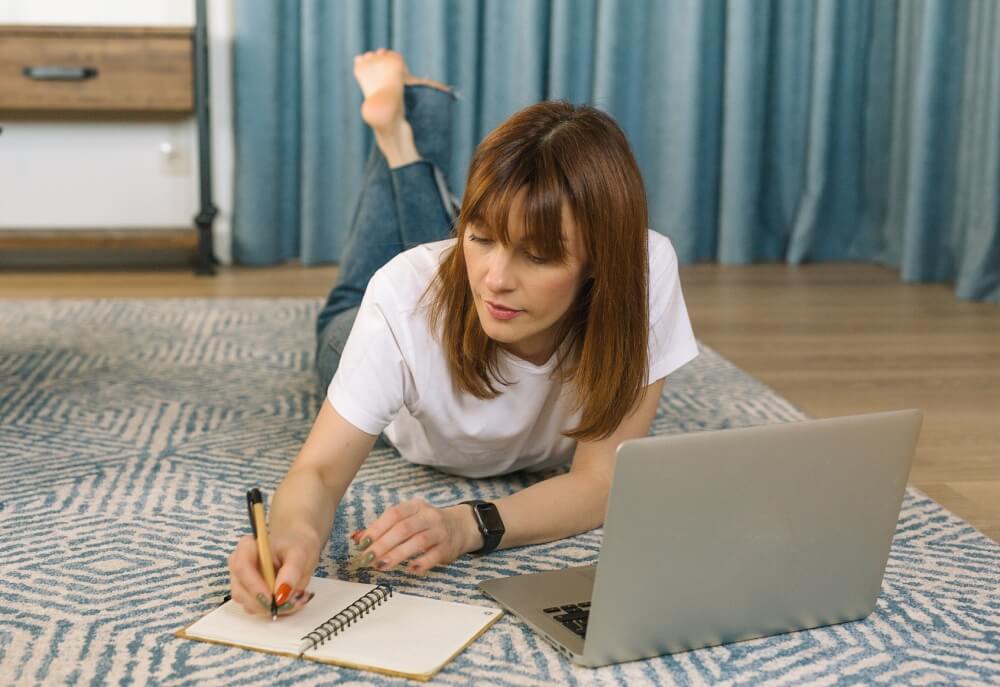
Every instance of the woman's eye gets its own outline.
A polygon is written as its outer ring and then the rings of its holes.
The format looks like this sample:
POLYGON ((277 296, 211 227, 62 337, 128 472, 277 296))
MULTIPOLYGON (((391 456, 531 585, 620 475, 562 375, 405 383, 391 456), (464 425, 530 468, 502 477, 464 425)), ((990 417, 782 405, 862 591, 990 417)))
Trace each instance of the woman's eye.
POLYGON ((544 264, 549 261, 544 258, 534 255, 530 253, 526 252, 525 254, 530 261, 535 264, 544 264))
POLYGON ((468 237, 470 242, 488 244, 492 240, 471 234, 468 237))

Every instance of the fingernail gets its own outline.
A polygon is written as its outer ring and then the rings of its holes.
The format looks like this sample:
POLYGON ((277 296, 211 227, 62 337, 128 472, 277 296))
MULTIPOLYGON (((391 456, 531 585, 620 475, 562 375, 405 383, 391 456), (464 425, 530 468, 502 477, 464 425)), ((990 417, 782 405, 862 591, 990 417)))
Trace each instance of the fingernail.
POLYGON ((352 568, 358 568, 363 567, 371 563, 375 556, 374 552, 370 552, 362 556, 356 557, 352 563, 352 568))
POLYGON ((285 603, 277 606, 277 611, 292 609, 295 605, 294 601, 289 600, 285 603))
POLYGON ((369 536, 367 536, 363 539, 362 539, 359 545, 359 550, 364 550, 368 548, 372 542, 372 538, 369 536))
POLYGON ((300 601, 303 597, 305 595, 305 591, 303 590, 297 590, 293 597, 294 601, 300 601))
POLYGON ((257 593, 256 598, 261 606, 270 614, 271 608, 271 604, 269 599, 262 593, 257 593))
POLYGON ((383 559, 377 562, 374 567, 378 570, 383 570, 388 567, 389 564, 387 560, 383 559))
POLYGON ((349 538, 353 540, 356 544, 357 542, 359 537, 363 531, 362 529, 359 529, 349 535, 349 538))
POLYGON ((291 593, 291 586, 287 583, 282 583, 277 589, 275 593, 275 602, 280 607, 286 603, 291 593))

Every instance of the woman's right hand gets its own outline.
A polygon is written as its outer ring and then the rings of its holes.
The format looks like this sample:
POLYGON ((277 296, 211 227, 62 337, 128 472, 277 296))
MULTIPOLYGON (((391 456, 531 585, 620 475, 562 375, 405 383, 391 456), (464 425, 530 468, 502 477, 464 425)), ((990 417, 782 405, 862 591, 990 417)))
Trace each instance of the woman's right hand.
MULTIPOLYGON (((332 529, 338 504, 377 438, 356 428, 340 416, 329 402, 324 401, 303 447, 272 497, 269 516, 270 544, 276 576, 275 591, 282 615, 296 612, 313 597, 307 587, 332 529)), ((270 615, 271 592, 260 571, 256 543, 250 534, 239 540, 228 561, 232 597, 248 613, 261 616, 270 615)))
MULTIPOLYGON (((275 598, 280 616, 295 613, 311 600, 314 594, 306 588, 318 561, 318 549, 310 540, 291 537, 272 536, 270 540, 275 571, 275 598)), ((248 613, 261 616, 270 616, 271 592, 260 570, 256 540, 249 534, 241 538, 229 558, 228 564, 231 584, 231 597, 248 613)))

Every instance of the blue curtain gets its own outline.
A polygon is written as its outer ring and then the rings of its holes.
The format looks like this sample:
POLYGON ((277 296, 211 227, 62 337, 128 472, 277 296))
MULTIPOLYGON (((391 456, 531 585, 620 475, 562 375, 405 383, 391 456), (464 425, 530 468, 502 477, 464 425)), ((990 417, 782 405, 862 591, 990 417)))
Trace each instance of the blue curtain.
POLYGON ((233 252, 238 263, 267 264, 298 258, 306 265, 337 260, 372 138, 357 114, 362 100, 350 72, 354 54, 383 45, 403 52, 413 73, 454 84, 462 93, 454 131, 453 189, 461 195, 468 158, 482 136, 519 108, 546 98, 593 103, 614 115, 629 135, 646 180, 653 228, 672 238, 683 262, 872 261, 899 267, 903 281, 955 281, 958 297, 1000 302, 1000 2, 992 0, 427 0, 237 0, 235 78, 237 168, 233 252))

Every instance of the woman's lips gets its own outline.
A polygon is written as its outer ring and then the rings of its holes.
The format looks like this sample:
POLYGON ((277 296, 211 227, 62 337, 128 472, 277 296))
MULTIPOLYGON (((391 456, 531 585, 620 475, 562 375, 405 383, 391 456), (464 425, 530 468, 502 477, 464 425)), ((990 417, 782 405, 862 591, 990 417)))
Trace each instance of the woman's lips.
POLYGON ((484 300, 484 302, 491 316, 499 320, 510 320, 521 314, 522 310, 515 310, 506 308, 484 300))

